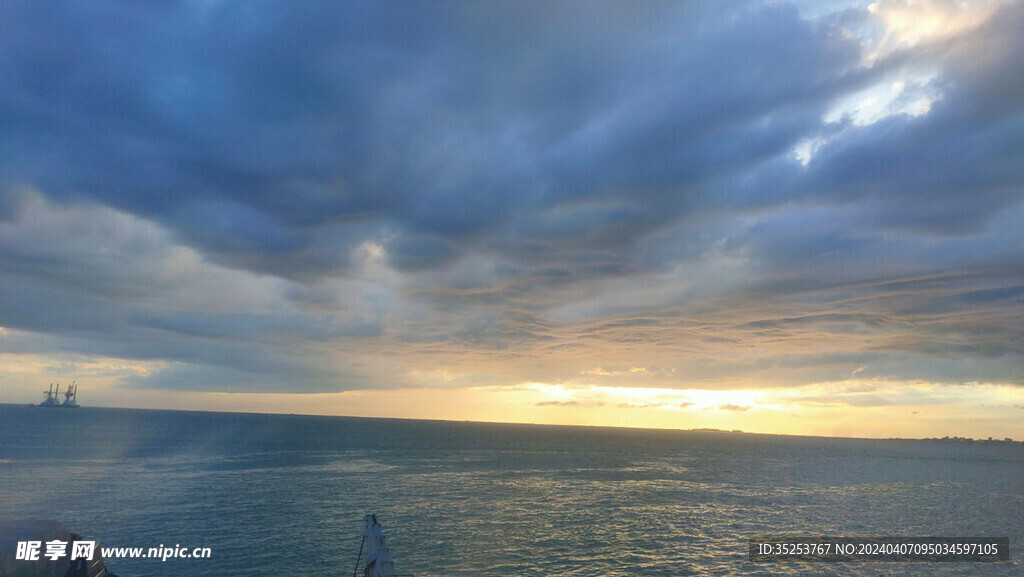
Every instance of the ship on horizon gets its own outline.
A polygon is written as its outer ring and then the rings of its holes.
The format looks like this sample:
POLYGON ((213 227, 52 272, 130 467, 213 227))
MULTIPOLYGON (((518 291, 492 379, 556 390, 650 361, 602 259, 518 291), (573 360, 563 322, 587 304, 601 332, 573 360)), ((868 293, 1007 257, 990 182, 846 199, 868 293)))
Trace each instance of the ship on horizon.
POLYGON ((74 381, 67 388, 64 394, 65 400, 60 404, 57 399, 60 395, 60 386, 58 382, 57 387, 56 394, 54 394, 52 382, 49 389, 43 391, 44 400, 40 404, 41 407, 53 407, 78 408, 77 397, 77 385, 74 381))

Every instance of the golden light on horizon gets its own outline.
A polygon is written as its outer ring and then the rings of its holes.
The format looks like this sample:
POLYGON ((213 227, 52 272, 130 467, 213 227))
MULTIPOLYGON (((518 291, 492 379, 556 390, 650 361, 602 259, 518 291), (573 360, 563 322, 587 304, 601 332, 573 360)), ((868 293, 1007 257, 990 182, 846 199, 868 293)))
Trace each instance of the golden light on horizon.
MULTIPOLYGON (((531 382, 509 387, 487 386, 480 387, 365 390, 314 394, 193 392, 126 388, 94 379, 81 390, 92 406, 99 406, 373 417, 668 429, 717 429, 776 434, 871 437, 939 437, 944 436, 1021 437, 1020 418, 1024 409, 1024 388, 1001 384, 946 385, 921 382, 892 383, 875 380, 858 380, 793 387, 756 388, 721 390, 556 384, 531 382)), ((0 402, 20 404, 35 399, 35 385, 4 389, 0 402)))

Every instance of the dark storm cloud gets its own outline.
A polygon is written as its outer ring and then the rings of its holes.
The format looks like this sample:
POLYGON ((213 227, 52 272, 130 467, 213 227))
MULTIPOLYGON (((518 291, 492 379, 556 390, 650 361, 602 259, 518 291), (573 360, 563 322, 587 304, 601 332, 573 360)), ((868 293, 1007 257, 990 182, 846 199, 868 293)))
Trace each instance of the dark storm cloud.
POLYGON ((200 388, 206 365, 213 390, 256 381, 269 389, 300 373, 295 389, 353 388, 371 380, 356 360, 373 346, 413 367, 448 365, 509 379, 568 381, 599 365, 661 367, 648 373, 589 374, 595 380, 732 386, 746 379, 772 385, 847 379, 852 371, 879 378, 1022 382, 1020 338, 1024 256, 1018 227, 1024 178, 1023 5, 1008 3, 978 29, 895 50, 866 65, 878 22, 862 9, 848 9, 812 19, 781 3, 477 3, 265 2, 68 3, 12 1, 0 8, 0 221, 0 325, 49 335, 80 352, 185 363, 162 374, 162 386, 200 388), (895 112, 865 123, 850 114, 826 120, 838 101, 920 70, 940 72, 911 86, 891 107, 909 107, 919 95, 932 95, 927 114, 895 112), (808 143, 813 153, 798 163, 793 149, 808 143))
POLYGON ((309 250, 318 241, 349 249, 343 239, 320 240, 323 230, 369 221, 395 227, 397 239, 389 246, 394 265, 412 267, 448 262, 476 237, 492 238, 495 251, 539 234, 558 245, 587 235, 581 250, 616 247, 673 218, 690 202, 686 185, 781 153, 817 123, 832 83, 858 56, 853 45, 833 40, 784 7, 743 8, 734 20, 709 9, 650 4, 637 10, 611 5, 588 5, 585 14, 543 5, 491 6, 356 5, 267 3, 258 5, 169 3, 160 8, 89 3, 59 7, 33 2, 8 4, 2 101, 11 156, 2 176, 9 182, 28 182, 55 196, 84 195, 165 223, 190 244, 231 265, 298 278, 344 271, 347 262, 309 250), (567 203, 596 198, 619 199, 605 214, 554 212, 567 203), (592 228, 565 241, 565 229, 592 228))

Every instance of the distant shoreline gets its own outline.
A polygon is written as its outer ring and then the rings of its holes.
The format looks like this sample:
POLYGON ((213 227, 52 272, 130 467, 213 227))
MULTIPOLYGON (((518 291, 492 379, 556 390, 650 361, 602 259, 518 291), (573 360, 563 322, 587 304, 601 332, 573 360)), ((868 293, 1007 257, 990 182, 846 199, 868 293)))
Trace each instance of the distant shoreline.
MULTIPOLYGON (((1024 440, 1015 440, 1011 438, 996 439, 991 437, 984 439, 956 436, 916 438, 910 437, 852 437, 753 432, 710 428, 655 428, 597 425, 560 424, 462 420, 346 415, 326 415, 318 414, 204 410, 200 409, 177 409, 97 406, 78 407, 87 410, 144 411, 184 413, 205 413, 229 415, 244 415, 278 417, 293 417, 335 419, 351 419, 385 421, 420 422, 524 427, 595 430, 630 431, 671 434, 676 433, 797 438, 884 441, 920 441, 963 444, 973 443, 1007 445, 1015 444, 1024 446, 1024 440)), ((7 407, 46 408, 30 403, 0 403, 0 411, 7 407)), ((52 413, 64 413, 59 410, 52 413)))

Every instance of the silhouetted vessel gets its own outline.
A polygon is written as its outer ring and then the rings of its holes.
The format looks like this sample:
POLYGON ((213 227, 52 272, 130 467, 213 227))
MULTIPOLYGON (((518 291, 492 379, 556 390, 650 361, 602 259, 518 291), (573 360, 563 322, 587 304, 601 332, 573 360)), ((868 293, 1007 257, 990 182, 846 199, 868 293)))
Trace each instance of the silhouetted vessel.
MULTIPOLYGON (((43 391, 44 401, 39 406, 46 407, 50 407, 59 406, 56 397, 53 392, 53 383, 51 383, 49 390, 43 391)), ((59 392, 59 383, 58 385, 58 394, 59 392)))
POLYGON ((44 401, 38 406, 45 407, 54 407, 75 408, 79 407, 77 400, 77 385, 73 382, 67 389, 64 394, 65 400, 59 404, 57 399, 60 394, 60 386, 58 382, 57 387, 56 395, 54 394, 52 382, 48 390, 43 391, 44 401))

